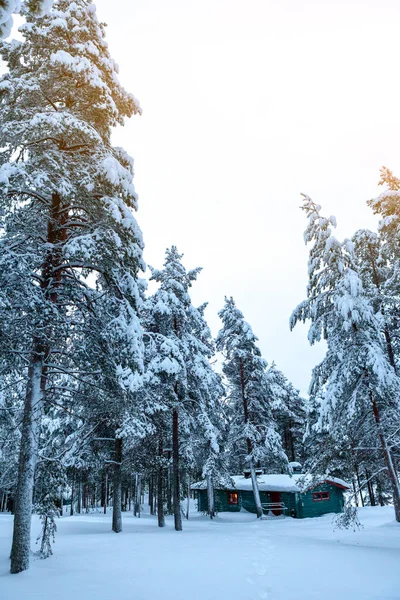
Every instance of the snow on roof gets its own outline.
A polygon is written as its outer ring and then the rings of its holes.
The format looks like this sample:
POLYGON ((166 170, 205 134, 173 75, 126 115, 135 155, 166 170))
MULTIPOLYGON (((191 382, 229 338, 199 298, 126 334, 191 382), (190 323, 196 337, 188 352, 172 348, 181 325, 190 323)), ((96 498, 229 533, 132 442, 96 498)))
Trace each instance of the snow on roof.
MULTIPOLYGON (((258 486, 260 491, 293 492, 300 492, 315 486, 321 483, 328 483, 345 489, 349 489, 349 485, 341 479, 333 477, 325 477, 317 478, 300 474, 289 475, 287 474, 270 474, 257 476, 258 486)), ((230 476, 233 482, 233 486, 225 489, 234 489, 244 491, 252 491, 252 485, 251 478, 246 478, 240 475, 238 476, 230 476)), ((207 484, 205 480, 190 485, 192 490, 207 489, 207 484)))

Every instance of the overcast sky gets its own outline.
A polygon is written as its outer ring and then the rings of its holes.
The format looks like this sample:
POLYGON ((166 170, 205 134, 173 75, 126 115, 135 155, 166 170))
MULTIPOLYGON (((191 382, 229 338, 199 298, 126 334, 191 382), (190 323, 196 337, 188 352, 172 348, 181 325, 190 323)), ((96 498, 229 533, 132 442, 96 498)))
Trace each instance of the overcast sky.
POLYGON ((138 221, 144 233, 146 263, 160 267, 166 247, 176 243, 189 269, 201 265, 204 269, 193 289, 194 303, 209 302, 207 317, 214 335, 219 327, 218 310, 222 307, 225 295, 232 295, 252 326, 267 361, 275 361, 298 389, 307 390, 312 366, 323 357, 323 348, 308 346, 305 327, 290 333, 288 323, 292 309, 304 298, 307 281, 307 250, 302 239, 306 221, 300 207, 300 191, 311 195, 327 215, 334 214, 338 220, 338 237, 350 236, 358 228, 376 228, 376 221, 365 201, 378 194, 379 169, 383 164, 400 174, 399 148, 399 33, 400 4, 396 1, 229 0, 97 0, 98 16, 108 24, 108 37, 111 53, 120 66, 120 80, 140 101, 144 116, 134 118, 114 136, 135 158, 135 183, 139 198, 138 221))

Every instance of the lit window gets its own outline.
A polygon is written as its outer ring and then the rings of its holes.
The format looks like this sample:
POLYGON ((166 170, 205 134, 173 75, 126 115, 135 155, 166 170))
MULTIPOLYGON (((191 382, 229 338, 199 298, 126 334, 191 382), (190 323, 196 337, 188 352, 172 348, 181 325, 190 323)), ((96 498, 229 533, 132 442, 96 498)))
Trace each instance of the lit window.
POLYGON ((228 504, 233 505, 238 505, 238 493, 236 492, 228 492, 228 504))

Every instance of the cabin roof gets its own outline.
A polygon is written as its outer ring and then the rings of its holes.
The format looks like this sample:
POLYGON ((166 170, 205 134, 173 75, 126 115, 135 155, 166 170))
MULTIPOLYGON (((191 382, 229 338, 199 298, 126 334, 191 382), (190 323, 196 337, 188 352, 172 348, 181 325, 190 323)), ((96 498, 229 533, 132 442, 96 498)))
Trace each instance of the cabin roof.
MULTIPOLYGON (((257 476, 258 486, 260 491, 293 492, 303 492, 316 486, 323 483, 330 484, 345 490, 349 489, 349 485, 341 479, 333 477, 318 477, 301 474, 265 474, 257 476)), ((241 475, 231 476, 233 486, 216 486, 216 489, 228 489, 244 491, 252 491, 252 485, 251 478, 246 478, 241 475)), ((201 490, 207 488, 207 482, 204 480, 191 485, 191 490, 201 490)))

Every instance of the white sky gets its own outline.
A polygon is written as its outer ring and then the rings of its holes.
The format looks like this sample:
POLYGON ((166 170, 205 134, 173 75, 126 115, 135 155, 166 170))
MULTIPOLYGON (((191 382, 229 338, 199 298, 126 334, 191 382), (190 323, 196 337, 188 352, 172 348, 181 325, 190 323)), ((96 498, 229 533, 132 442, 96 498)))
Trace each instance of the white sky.
POLYGON ((323 355, 323 347, 309 347, 303 326, 291 334, 287 323, 292 310, 305 297, 307 252, 302 238, 306 220, 299 208, 301 191, 309 194, 323 206, 324 213, 338 216, 338 236, 351 236, 356 228, 375 227, 376 221, 365 201, 378 193, 379 169, 383 164, 399 173, 399 33, 400 3, 387 0, 249 0, 242 2, 235 0, 97 0, 98 16, 108 24, 108 39, 113 57, 119 63, 121 81, 140 101, 144 115, 133 119, 115 135, 115 141, 126 148, 135 158, 135 183, 140 203, 137 217, 146 241, 145 261, 159 268, 166 247, 176 243, 188 268, 203 266, 203 271, 193 289, 194 303, 209 301, 207 316, 214 335, 220 327, 217 311, 222 307, 225 295, 232 295, 260 340, 260 347, 268 361, 274 360, 294 384, 304 392, 308 386, 312 367, 323 355))
POLYGON ((204 269, 192 291, 196 305, 208 300, 207 318, 215 335, 221 325, 216 313, 223 305, 225 295, 232 295, 258 337, 266 360, 274 360, 293 383, 305 393, 313 365, 323 357, 323 347, 309 347, 304 326, 290 333, 288 323, 291 312, 305 296, 308 251, 302 239, 307 220, 299 209, 301 192, 307 193, 322 205, 324 213, 337 215, 339 236, 350 236, 358 227, 376 228, 376 221, 365 201, 378 193, 379 168, 384 164, 400 174, 398 143, 400 131, 399 107, 400 3, 396 0, 168 0, 96 0, 99 18, 108 24, 108 40, 113 58, 119 63, 121 83, 138 98, 144 111, 116 132, 114 142, 125 147, 135 160, 135 184, 139 197, 138 221, 144 233, 146 263, 161 267, 166 246, 177 245, 188 269, 201 265, 204 269))

